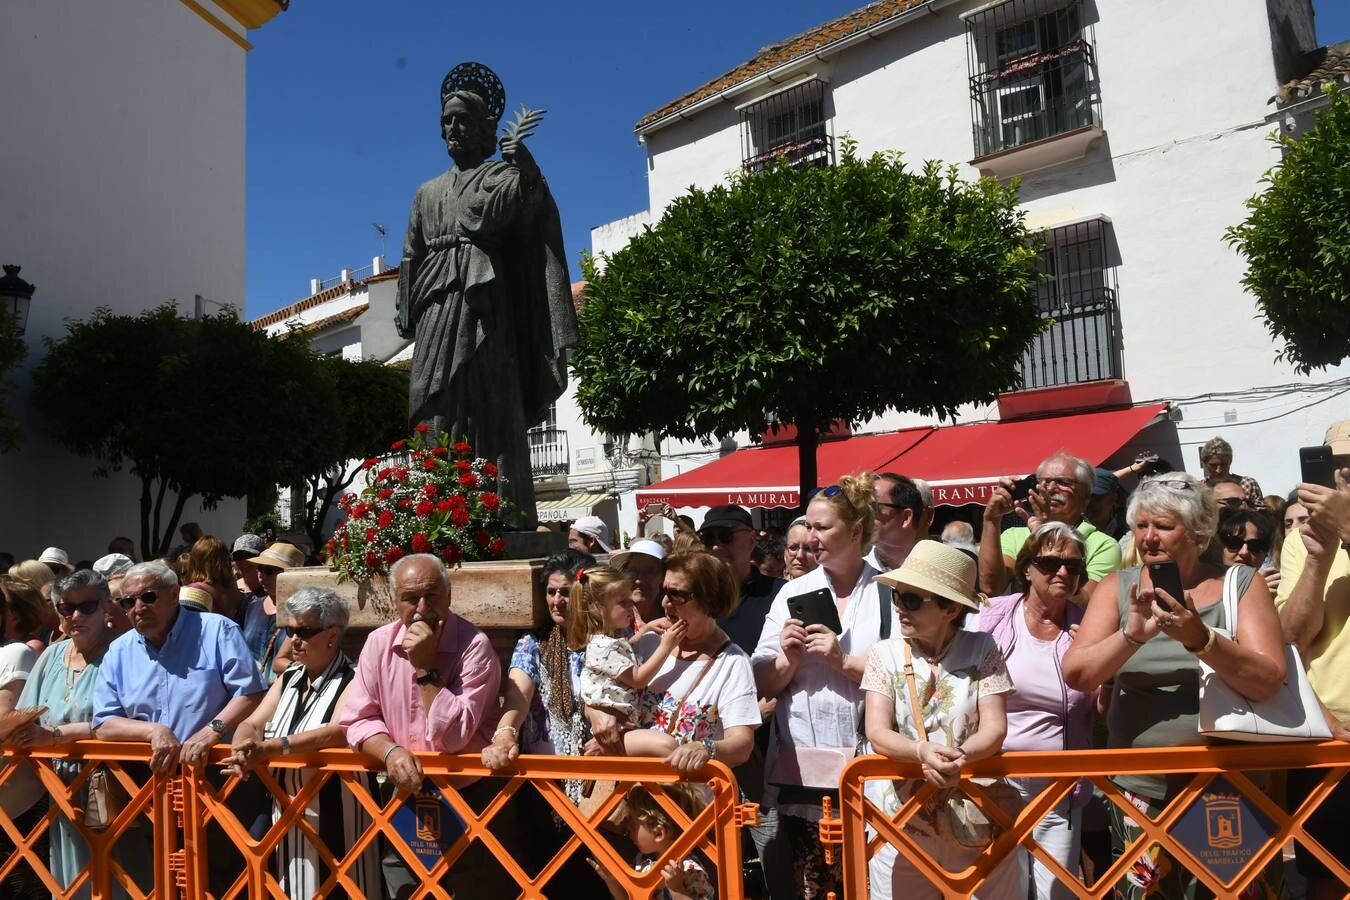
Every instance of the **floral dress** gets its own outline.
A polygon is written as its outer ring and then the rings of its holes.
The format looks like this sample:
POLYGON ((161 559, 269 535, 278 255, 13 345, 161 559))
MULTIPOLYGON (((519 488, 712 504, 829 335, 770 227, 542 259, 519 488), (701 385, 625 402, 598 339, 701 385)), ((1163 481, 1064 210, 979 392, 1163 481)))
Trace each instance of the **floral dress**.
POLYGON ((587 706, 605 711, 623 718, 631 718, 638 705, 639 693, 620 682, 617 677, 638 665, 636 654, 626 637, 597 634, 591 637, 587 644, 581 677, 581 699, 587 706))
MULTIPOLYGON (((707 872, 699 861, 692 856, 681 861, 685 885, 685 893, 695 900, 716 900, 717 892, 707 872)), ((640 856, 634 868, 640 873, 645 873, 655 864, 655 860, 640 856)), ((660 900, 670 900, 671 894, 663 885, 656 897, 660 900)))

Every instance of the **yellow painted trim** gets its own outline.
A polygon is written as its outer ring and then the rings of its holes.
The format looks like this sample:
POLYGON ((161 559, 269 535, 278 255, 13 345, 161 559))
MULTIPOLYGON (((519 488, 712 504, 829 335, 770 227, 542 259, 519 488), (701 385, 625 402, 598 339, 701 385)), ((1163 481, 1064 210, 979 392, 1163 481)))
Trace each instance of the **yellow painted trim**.
POLYGON ((281 3, 277 0, 214 0, 219 7, 247 29, 259 28, 277 15, 281 10, 281 3))
POLYGON ((253 49, 253 45, 223 22, 211 12, 194 0, 180 0, 184 5, 196 13, 204 20, 236 44, 246 51, 253 49))

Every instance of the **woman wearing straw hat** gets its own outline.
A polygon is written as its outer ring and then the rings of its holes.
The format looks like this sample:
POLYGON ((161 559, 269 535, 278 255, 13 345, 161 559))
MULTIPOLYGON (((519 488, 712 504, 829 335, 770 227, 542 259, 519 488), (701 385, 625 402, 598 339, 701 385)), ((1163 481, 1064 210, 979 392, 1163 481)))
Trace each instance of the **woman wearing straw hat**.
MULTIPOLYGON (((861 685, 866 697, 866 735, 874 751, 897 761, 920 762, 926 780, 939 787, 956 786, 963 767, 1000 752, 1006 732, 1006 697, 1014 690, 998 646, 991 635, 961 629, 967 611, 978 609, 975 593, 977 564, 970 556, 951 546, 924 539, 917 544, 900 568, 876 577, 876 582, 890 586, 901 636, 876 643, 868 654, 861 685), (906 663, 912 660, 914 678, 906 678, 906 663), (919 709, 923 722, 916 722, 915 709, 919 709)), ((939 890, 909 861, 888 844, 879 850, 869 864, 870 897, 940 897, 939 890)), ((905 831, 935 861, 950 872, 968 867, 981 851, 964 847, 938 834, 937 810, 927 805, 907 822, 905 831)), ((1019 856, 1011 854, 989 873, 976 896, 986 898, 1026 896, 1019 856)), ((919 786, 918 782, 869 781, 866 795, 888 815, 894 815, 919 786)))
POLYGON ((243 633, 246 642, 252 650, 265 684, 270 685, 280 671, 284 671, 291 663, 286 630, 277 626, 277 580, 281 571, 304 565, 304 554, 297 546, 277 541, 248 561, 257 567, 265 596, 253 600, 245 614, 243 633))

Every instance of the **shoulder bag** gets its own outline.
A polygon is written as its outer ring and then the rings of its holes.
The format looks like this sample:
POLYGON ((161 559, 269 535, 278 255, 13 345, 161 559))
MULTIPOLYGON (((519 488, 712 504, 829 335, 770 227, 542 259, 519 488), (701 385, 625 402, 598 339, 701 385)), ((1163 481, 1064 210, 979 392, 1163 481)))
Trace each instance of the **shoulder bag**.
MULTIPOLYGON (((959 786, 938 789, 932 802, 936 811, 936 823, 938 834, 950 843, 966 849, 981 850, 989 845, 1005 829, 987 815, 959 786)), ((985 795, 1007 813, 1014 820, 1026 805, 1019 791, 1006 780, 993 778, 972 778, 968 779, 982 789, 985 795)), ((918 697, 911 650, 908 641, 901 639, 904 649, 904 667, 906 686, 918 740, 928 741, 927 731, 918 697)))
MULTIPOLYGON (((1200 674, 1198 731, 1206 737, 1248 742, 1273 742, 1329 740, 1331 736, 1321 705, 1307 678, 1307 674, 1295 644, 1286 644, 1285 649, 1286 676, 1278 694, 1269 701, 1252 701, 1228 685, 1203 658, 1199 660, 1200 674)), ((1222 596, 1226 627, 1214 631, 1236 642, 1239 599, 1236 580, 1239 570, 1232 566, 1225 575, 1222 596)))

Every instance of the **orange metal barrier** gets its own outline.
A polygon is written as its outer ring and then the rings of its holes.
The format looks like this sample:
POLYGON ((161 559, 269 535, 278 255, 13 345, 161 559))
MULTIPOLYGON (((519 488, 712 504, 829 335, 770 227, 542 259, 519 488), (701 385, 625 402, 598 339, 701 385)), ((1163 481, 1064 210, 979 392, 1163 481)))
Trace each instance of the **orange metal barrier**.
POLYGON ((867 897, 868 861, 887 842, 898 850, 897 866, 906 859, 948 898, 969 897, 1000 862, 1022 847, 1034 854, 1079 898, 1106 898, 1142 852, 1156 843, 1218 897, 1233 897, 1246 888, 1292 839, 1307 847, 1350 890, 1350 861, 1338 860, 1302 830, 1304 823, 1350 769, 1350 743, 1205 746, 1124 751, 1104 750, 1002 754, 973 764, 967 776, 1051 779, 1013 821, 967 779, 961 787, 986 813, 1006 829, 967 869, 952 873, 937 863, 904 831, 904 825, 934 793, 933 785, 925 784, 891 818, 863 795, 864 782, 877 779, 921 779, 918 765, 872 756, 855 758, 845 769, 841 779, 840 818, 822 822, 821 834, 828 841, 837 833, 842 847, 846 898, 867 897), (1087 777, 1143 829, 1143 834, 1090 886, 1064 869, 1033 839, 1032 832, 1044 815, 1067 797, 1080 777, 1087 777), (1271 832, 1234 876, 1223 882, 1202 859, 1204 847, 1188 846, 1174 836, 1173 829, 1198 802, 1210 816, 1210 803, 1233 803, 1232 799, 1205 793, 1220 774, 1272 824, 1271 832), (1192 775, 1155 820, 1138 811, 1107 776, 1127 774, 1192 775), (1243 772, 1309 768, 1326 771, 1323 779, 1296 811, 1285 812, 1243 772))
MULTIPOLYGON (((133 897, 147 896, 114 861, 111 847, 138 821, 153 825, 154 897, 207 897, 210 856, 223 849, 206 834, 213 822, 243 857, 242 868, 221 897, 285 897, 272 870, 272 854, 289 829, 298 829, 331 872, 318 891, 325 896, 362 896, 352 872, 365 848, 385 837, 421 880, 412 897, 450 897, 438 882, 475 840, 485 845, 527 898, 544 897, 543 888, 577 852, 590 856, 618 880, 631 897, 649 897, 662 886, 661 866, 700 851, 713 867, 709 872, 723 900, 742 900, 740 826, 752 823, 757 808, 740 804, 736 781, 725 765, 714 761, 690 779, 683 778, 658 759, 521 756, 511 768, 494 774, 476 756, 418 754, 426 776, 464 822, 464 832, 428 869, 391 824, 405 797, 383 804, 366 789, 367 757, 343 749, 269 760, 272 770, 253 770, 281 810, 262 838, 254 841, 226 802, 239 783, 232 775, 216 788, 201 770, 185 769, 180 776, 136 783, 125 771, 125 764, 149 759, 146 744, 87 742, 22 754, 0 749, 0 788, 23 765, 36 769, 53 802, 42 821, 26 836, 0 811, 0 825, 19 849, 0 865, 0 879, 25 862, 56 897, 68 897, 87 884, 96 900, 107 897, 114 879, 133 897), (489 830, 489 824, 527 783, 532 786, 572 832, 541 870, 528 873, 489 830), (655 864, 639 874, 600 829, 635 783, 643 786, 676 824, 677 840, 655 864), (104 833, 85 829, 81 803, 91 764, 69 785, 51 769, 51 758, 81 759, 108 765, 133 798, 104 833), (372 823, 339 858, 304 817, 307 806, 325 784, 338 779, 369 816, 372 823), (73 823, 92 849, 89 866, 64 890, 48 868, 48 860, 33 850, 34 844, 58 817, 73 823), (571 803, 557 779, 600 779, 618 781, 617 789, 586 816, 571 803), (482 812, 475 812, 455 788, 453 781, 494 775, 510 777, 482 812), (681 780, 708 784, 710 804, 692 821, 661 788, 681 780), (315 773, 293 797, 280 786, 275 769, 311 768, 315 773)), ((212 768, 227 758, 227 747, 213 750, 212 768)))

